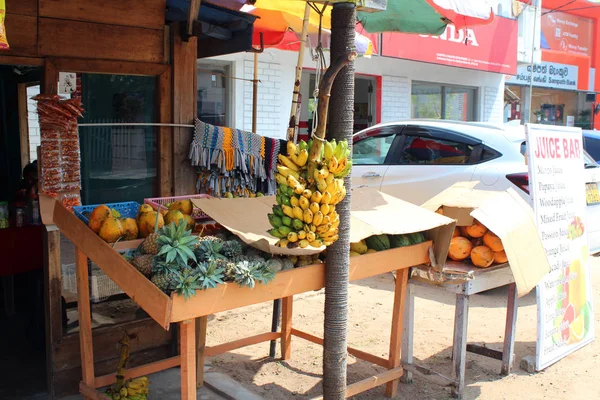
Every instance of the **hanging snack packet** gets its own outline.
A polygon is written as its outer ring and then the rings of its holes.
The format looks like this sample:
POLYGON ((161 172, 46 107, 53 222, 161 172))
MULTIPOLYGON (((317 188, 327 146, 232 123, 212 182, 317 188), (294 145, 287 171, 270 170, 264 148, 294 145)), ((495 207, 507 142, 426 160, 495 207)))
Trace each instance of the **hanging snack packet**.
POLYGON ((0 0, 0 50, 8 50, 9 46, 6 35, 5 22, 4 24, 5 20, 6 9, 5 0, 0 0))

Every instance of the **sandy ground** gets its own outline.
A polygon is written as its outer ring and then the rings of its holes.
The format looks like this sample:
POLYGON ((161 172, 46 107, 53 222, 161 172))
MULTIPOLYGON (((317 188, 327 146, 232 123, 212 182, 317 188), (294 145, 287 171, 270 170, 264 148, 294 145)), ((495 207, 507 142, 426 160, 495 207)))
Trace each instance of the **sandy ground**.
MULTIPOLYGON (((520 397, 528 399, 600 399, 600 387, 597 381, 600 376, 600 340, 595 341, 540 373, 529 374, 518 368, 521 358, 535 354, 536 326, 537 315, 534 291, 520 300, 515 351, 515 368, 509 377, 500 377, 500 362, 477 355, 468 353, 465 399, 515 399, 520 397)), ((298 338, 292 338, 292 359, 288 362, 268 359, 268 344, 259 344, 209 359, 217 371, 226 373, 250 389, 268 399, 308 399, 321 394, 322 347, 298 338)), ((352 284, 350 290, 349 345, 385 357, 388 351, 393 295, 393 277, 388 274, 352 284)), ((416 298, 414 355, 417 362, 447 375, 451 373, 451 347, 453 330, 454 300, 452 295, 441 292, 435 300, 416 298)), ((483 344, 498 350, 502 349, 506 309, 506 287, 471 297, 468 342, 483 344)), ((267 331, 270 327, 272 304, 265 304, 218 314, 209 322, 208 346, 267 331)), ((294 327, 322 337, 324 294, 320 291, 294 297, 294 327)), ((407 385, 401 384, 397 398, 430 399, 446 399, 450 397, 450 390, 434 386, 416 376, 413 384, 407 385)), ((381 368, 348 356, 348 381, 352 383, 372 375, 381 368)), ((600 260, 592 257, 596 337, 600 335, 600 260)), ((380 399, 384 397, 381 387, 354 397, 358 399, 380 399)))

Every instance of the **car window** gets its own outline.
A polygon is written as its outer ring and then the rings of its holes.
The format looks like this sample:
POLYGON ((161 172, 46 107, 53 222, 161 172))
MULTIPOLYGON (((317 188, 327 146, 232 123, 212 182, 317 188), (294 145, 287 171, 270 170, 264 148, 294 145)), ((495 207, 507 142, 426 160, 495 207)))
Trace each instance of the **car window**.
POLYGON ((465 164, 468 162, 473 147, 469 145, 462 143, 430 137, 418 136, 406 136, 399 162, 401 164, 430 164, 439 165, 444 164, 448 165, 465 164))
POLYGON ((386 135, 374 136, 367 137, 353 144, 353 165, 380 165, 384 164, 389 151, 396 136, 395 134, 390 134, 386 135))
POLYGON ((594 160, 599 161, 600 159, 600 140, 595 138, 589 137, 584 137, 584 149, 591 155, 594 160))

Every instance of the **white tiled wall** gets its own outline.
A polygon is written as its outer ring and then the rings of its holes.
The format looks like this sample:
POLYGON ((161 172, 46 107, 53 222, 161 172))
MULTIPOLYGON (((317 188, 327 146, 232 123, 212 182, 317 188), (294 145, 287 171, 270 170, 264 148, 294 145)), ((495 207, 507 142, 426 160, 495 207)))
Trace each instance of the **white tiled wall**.
POLYGON ((382 95, 381 114, 382 122, 392 122, 410 118, 411 111, 410 113, 411 84, 409 79, 404 77, 390 76, 382 76, 382 95))
MULTIPOLYGON (((258 85, 257 114, 257 133, 263 136, 281 138, 285 137, 285 132, 281 128, 280 118, 284 111, 289 110, 289 104, 283 104, 281 95, 282 91, 282 65, 278 63, 268 62, 258 62, 258 78, 260 81, 258 85)), ((243 118, 245 130, 251 130, 252 126, 252 101, 253 87, 252 82, 244 81, 244 99, 243 118)), ((244 78, 251 80, 254 76, 254 62, 249 60, 244 60, 244 78)))
POLYGON ((494 87, 487 86, 483 88, 483 118, 483 122, 496 123, 503 123, 503 110, 504 94, 502 88, 494 87))

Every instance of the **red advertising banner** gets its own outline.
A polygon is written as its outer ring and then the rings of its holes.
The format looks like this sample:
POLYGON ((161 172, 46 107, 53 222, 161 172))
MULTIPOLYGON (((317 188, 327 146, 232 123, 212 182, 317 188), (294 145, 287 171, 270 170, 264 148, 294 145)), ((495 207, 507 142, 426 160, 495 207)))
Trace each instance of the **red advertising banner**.
POLYGON ((543 10, 541 20, 541 48, 544 50, 549 50, 590 57, 592 56, 593 40, 593 20, 578 16, 556 11, 543 10))
POLYGON ((516 20, 499 17, 495 17, 491 24, 461 29, 457 29, 452 25, 448 25, 445 32, 439 36, 433 36, 398 33, 383 33, 382 38, 382 56, 392 57, 457 67, 515 75, 517 70, 517 48, 518 26, 516 20))

